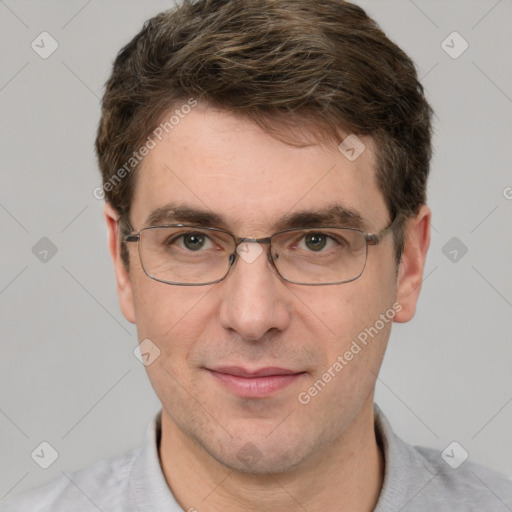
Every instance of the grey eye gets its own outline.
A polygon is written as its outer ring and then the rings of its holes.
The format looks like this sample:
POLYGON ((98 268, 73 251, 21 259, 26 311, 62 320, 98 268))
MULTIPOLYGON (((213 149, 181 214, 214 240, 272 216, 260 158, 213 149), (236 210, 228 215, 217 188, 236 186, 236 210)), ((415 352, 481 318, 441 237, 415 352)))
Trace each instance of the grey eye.
POLYGON ((305 236, 305 243, 308 248, 313 251, 320 251, 326 247, 328 237, 321 233, 310 233, 305 236))
POLYGON ((198 233, 190 233, 183 235, 183 245, 188 249, 194 251, 201 249, 205 245, 206 237, 205 235, 198 233))

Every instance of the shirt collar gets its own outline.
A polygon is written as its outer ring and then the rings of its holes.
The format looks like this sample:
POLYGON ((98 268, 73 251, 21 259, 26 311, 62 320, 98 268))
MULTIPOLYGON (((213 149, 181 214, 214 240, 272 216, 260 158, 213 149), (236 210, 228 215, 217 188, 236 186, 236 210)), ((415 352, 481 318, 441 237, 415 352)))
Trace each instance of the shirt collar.
POLYGON ((436 476, 437 472, 429 461, 401 439, 394 433, 388 420, 378 406, 374 403, 375 431, 378 443, 382 450, 385 464, 383 485, 374 512, 395 512, 404 508, 416 495, 424 487, 436 476))
MULTIPOLYGON (((396 503, 406 503, 411 489, 411 474, 421 474, 426 483, 435 474, 435 470, 425 458, 421 457, 408 445, 395 435, 387 419, 378 406, 374 404, 375 429, 377 440, 383 452, 385 464, 383 485, 374 512, 396 512, 396 503)), ((169 512, 182 512, 181 508, 175 499, 164 476, 159 457, 158 450, 161 434, 161 409, 153 418, 147 428, 143 447, 136 454, 129 477, 129 491, 131 500, 138 508, 142 512, 149 510, 165 510, 169 512)))
POLYGON ((161 434, 161 409, 153 418, 147 428, 143 447, 137 454, 132 466, 132 470, 129 477, 129 492, 132 503, 136 504, 137 508, 140 512, 145 512, 149 510, 164 510, 168 512, 182 512, 182 509, 176 501, 164 476, 159 457, 158 450, 161 434))

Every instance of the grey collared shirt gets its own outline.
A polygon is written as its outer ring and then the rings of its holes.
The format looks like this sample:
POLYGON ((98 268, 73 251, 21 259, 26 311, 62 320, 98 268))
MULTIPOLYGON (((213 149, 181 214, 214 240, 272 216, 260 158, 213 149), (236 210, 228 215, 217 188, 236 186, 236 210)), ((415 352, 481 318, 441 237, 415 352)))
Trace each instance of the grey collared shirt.
MULTIPOLYGON (((382 411, 375 405, 375 428, 385 458, 385 473, 383 485, 375 512, 512 512, 512 480, 466 460, 457 469, 452 468, 459 463, 457 448, 446 452, 444 461, 440 451, 406 444, 394 434, 382 411)), ((152 420, 147 429, 143 446, 123 455, 99 462, 87 468, 74 472, 0 503, 0 512, 112 512, 182 512, 166 481, 161 468, 158 453, 161 430, 161 410, 152 420)), ((200 512, 202 503, 190 504, 200 512)))

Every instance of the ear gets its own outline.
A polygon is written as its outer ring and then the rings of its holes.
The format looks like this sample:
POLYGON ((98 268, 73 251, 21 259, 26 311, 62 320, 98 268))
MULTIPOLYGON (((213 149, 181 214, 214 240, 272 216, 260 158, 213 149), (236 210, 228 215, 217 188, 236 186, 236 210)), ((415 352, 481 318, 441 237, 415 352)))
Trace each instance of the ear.
POLYGON ((121 246, 118 220, 120 216, 115 209, 107 202, 104 207, 104 213, 107 225, 109 238, 109 249, 113 261, 117 285, 117 292, 120 305, 123 314, 130 323, 135 323, 135 312, 132 289, 129 273, 124 264, 121 257, 121 246))
POLYGON ((400 323, 409 321, 414 316, 417 302, 421 288, 426 257, 430 242, 430 232, 431 210, 424 204, 420 209, 416 217, 409 219, 404 226, 405 243, 404 250, 398 271, 397 284, 397 302, 401 303, 402 309, 394 316, 394 321, 400 323))

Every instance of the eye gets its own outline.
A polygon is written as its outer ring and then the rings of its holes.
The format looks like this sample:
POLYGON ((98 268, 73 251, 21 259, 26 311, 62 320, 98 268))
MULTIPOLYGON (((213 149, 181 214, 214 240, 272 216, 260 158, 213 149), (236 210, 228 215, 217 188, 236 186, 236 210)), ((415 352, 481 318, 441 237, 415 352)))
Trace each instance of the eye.
POLYGON ((199 250, 204 246, 206 241, 206 237, 201 234, 191 233, 183 236, 183 243, 187 249, 194 250, 199 250))
POLYGON ((203 249, 208 249, 212 247, 212 243, 206 234, 198 232, 189 232, 187 233, 183 233, 169 241, 169 245, 176 244, 181 248, 186 249, 190 251, 199 251, 203 249))
POLYGON ((304 238, 305 244, 307 248, 313 251, 320 251, 326 247, 327 241, 327 236, 321 233, 308 233, 304 238))
POLYGON ((306 234, 305 234, 301 242, 299 242, 299 249, 302 243, 309 251, 316 252, 320 252, 326 249, 331 249, 340 244, 326 233, 320 232, 311 232, 306 234))

